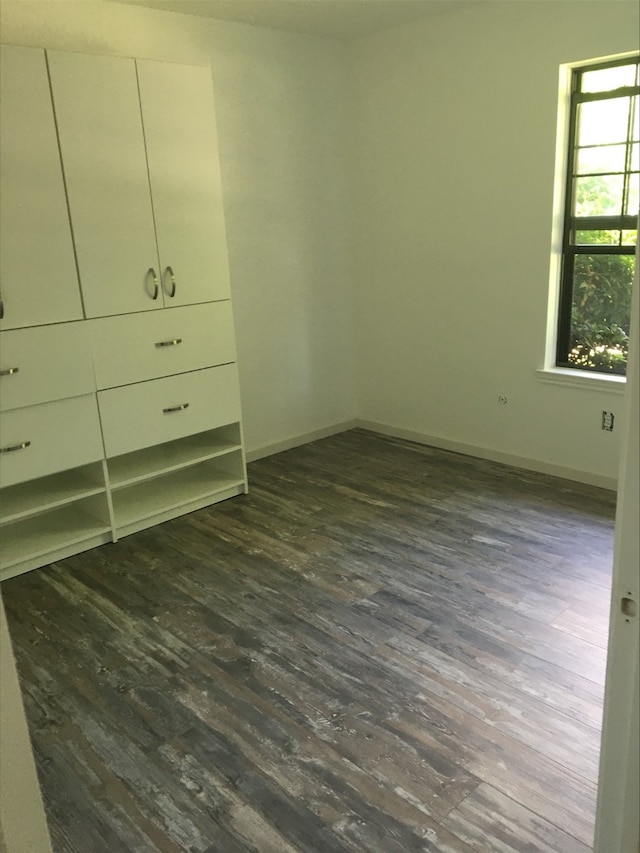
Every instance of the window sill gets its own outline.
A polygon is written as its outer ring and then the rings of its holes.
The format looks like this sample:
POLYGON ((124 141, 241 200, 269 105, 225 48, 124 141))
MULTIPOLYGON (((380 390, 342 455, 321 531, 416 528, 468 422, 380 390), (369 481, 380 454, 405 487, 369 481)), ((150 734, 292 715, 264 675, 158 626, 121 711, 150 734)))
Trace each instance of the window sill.
POLYGON ((579 388, 583 390, 594 390, 618 394, 623 394, 626 386, 626 377, 614 375, 588 373, 575 370, 555 367, 536 370, 536 374, 539 380, 546 383, 560 385, 567 387, 579 388))

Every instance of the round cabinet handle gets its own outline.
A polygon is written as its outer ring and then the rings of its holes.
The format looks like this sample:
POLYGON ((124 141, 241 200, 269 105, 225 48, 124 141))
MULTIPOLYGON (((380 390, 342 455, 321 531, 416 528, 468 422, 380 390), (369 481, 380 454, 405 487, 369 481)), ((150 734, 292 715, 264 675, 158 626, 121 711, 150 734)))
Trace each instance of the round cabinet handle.
POLYGON ((152 276, 153 281, 154 285, 154 289, 153 294, 151 297, 154 301, 158 298, 159 292, 159 280, 154 268, 150 267, 147 274, 152 276))
POLYGON ((19 368, 17 367, 12 367, 14 368, 9 368, 0 370, 0 376, 6 376, 13 375, 19 372, 19 368))
POLYGON ((14 445, 5 447, 0 449, 0 453, 7 453, 16 451, 28 448, 31 444, 31 440, 14 445))
POLYGON ((179 405, 165 408, 162 409, 163 413, 172 413, 181 411, 186 409, 190 406, 188 402, 179 405))
POLYGON ((155 347, 161 348, 164 347, 176 346, 182 342, 182 338, 177 338, 169 340, 157 342, 155 343, 155 347))
POLYGON ((176 281, 175 276, 173 270, 171 266, 167 266, 164 273, 169 275, 171 283, 171 287, 170 291, 164 290, 170 298, 174 298, 176 291, 176 281))

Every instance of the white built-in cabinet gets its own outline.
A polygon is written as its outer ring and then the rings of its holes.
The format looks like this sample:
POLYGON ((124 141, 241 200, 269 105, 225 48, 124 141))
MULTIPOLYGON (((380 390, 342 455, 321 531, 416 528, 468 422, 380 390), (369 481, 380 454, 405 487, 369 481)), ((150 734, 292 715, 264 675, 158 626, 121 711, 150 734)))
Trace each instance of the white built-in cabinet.
POLYGON ((0 225, 2 242, 0 248, 0 320, 2 330, 83 318, 83 314, 52 106, 44 51, 3 45, 0 54, 0 225))
POLYGON ((208 69, 157 62, 54 52, 48 52, 50 76, 86 314, 95 317, 228 299, 230 295, 212 93, 208 69))
POLYGON ((144 60, 84 55, 2 45, 0 271, 0 578, 15 575, 246 491, 247 484, 212 91, 209 69, 144 60))

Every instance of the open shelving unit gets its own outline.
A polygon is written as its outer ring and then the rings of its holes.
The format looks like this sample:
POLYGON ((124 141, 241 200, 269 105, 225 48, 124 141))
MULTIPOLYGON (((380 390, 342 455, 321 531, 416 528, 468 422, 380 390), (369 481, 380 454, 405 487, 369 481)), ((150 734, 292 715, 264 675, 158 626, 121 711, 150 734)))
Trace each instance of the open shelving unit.
POLYGON ((110 488, 115 490, 163 475, 215 458, 241 452, 241 444, 237 424, 224 427, 190 436, 109 459, 108 465, 110 488))
POLYGON ((127 454, 107 460, 108 475, 113 505, 115 534, 118 538, 246 491, 246 479, 239 423, 226 426, 127 454))
POLYGON ((66 471, 5 488, 2 493, 3 512, 1 524, 3 525, 24 519, 34 515, 69 504, 86 497, 106 492, 101 463, 95 465, 66 471))
POLYGON ((0 529, 1 542, 0 553, 0 578, 4 579, 111 540, 113 529, 102 462, 39 478, 2 489, 3 514, 0 529))

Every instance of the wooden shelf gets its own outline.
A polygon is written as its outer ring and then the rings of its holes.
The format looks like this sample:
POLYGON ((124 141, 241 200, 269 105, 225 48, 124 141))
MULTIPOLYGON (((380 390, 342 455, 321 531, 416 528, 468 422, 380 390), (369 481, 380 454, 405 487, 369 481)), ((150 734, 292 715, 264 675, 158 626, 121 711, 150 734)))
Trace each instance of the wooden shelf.
POLYGON ((0 500, 2 501, 2 524, 27 518, 42 512, 66 505, 89 496, 105 493, 106 487, 91 481, 82 469, 75 469, 12 486, 3 490, 0 500))
POLYGON ((211 502, 215 502, 215 495, 244 485, 244 478, 214 470, 214 466, 199 465, 173 472, 152 481, 142 482, 113 493, 113 500, 116 528, 124 527, 142 519, 179 507, 210 496, 211 502))
POLYGON ((113 490, 120 489, 208 460, 242 450, 240 444, 218 436, 215 431, 211 433, 203 433, 117 457, 108 460, 108 465, 110 484, 113 490))
POLYGON ((110 533, 111 528, 83 511, 76 505, 50 511, 7 527, 2 531, 2 547, 0 553, 0 567, 7 568, 15 564, 42 556, 62 547, 80 543, 102 534, 110 533))

